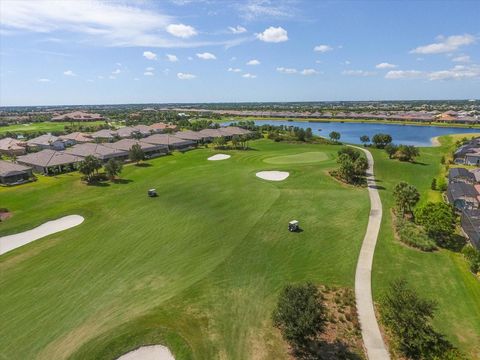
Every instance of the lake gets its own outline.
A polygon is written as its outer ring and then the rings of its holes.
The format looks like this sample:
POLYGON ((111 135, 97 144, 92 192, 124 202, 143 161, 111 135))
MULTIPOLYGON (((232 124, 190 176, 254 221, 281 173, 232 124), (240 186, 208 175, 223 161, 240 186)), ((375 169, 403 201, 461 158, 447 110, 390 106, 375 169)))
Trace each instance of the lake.
POLYGON ((254 120, 257 125, 265 125, 263 124, 294 126, 306 129, 310 127, 315 135, 326 137, 332 131, 336 131, 340 133, 341 137, 340 141, 349 143, 360 144, 359 138, 363 135, 368 135, 371 139, 374 134, 381 133, 391 134, 394 143, 412 145, 425 147, 426 146, 432 146, 431 138, 443 135, 465 133, 480 133, 480 129, 452 127, 424 126, 389 124, 362 123, 344 122, 346 123, 334 122, 322 122, 290 121, 254 120))

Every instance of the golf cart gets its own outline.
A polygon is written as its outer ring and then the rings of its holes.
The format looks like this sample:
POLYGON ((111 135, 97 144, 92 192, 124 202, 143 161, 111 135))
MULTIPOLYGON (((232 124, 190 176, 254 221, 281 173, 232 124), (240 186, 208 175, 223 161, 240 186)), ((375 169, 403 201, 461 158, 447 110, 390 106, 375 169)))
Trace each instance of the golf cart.
POLYGON ((148 192, 148 196, 151 197, 156 197, 157 195, 156 189, 149 189, 148 192))
POLYGON ((299 222, 297 220, 293 220, 289 222, 288 226, 288 230, 291 232, 295 232, 299 230, 299 222))

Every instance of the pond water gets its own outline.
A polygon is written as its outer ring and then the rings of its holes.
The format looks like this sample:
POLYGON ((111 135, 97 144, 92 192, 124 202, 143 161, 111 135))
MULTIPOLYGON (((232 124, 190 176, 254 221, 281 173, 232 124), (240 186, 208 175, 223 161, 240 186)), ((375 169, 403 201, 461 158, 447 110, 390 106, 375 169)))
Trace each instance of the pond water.
POLYGON ((300 127, 305 129, 310 127, 315 135, 326 137, 332 131, 336 131, 340 133, 341 137, 340 141, 349 143, 360 144, 359 138, 363 135, 368 135, 371 139, 374 134, 381 133, 391 134, 394 143, 421 146, 432 146, 431 138, 438 136, 450 134, 469 133, 479 133, 480 129, 453 127, 423 126, 390 124, 358 123, 324 122, 289 121, 256 120, 255 123, 259 125, 267 124, 293 126, 300 127))

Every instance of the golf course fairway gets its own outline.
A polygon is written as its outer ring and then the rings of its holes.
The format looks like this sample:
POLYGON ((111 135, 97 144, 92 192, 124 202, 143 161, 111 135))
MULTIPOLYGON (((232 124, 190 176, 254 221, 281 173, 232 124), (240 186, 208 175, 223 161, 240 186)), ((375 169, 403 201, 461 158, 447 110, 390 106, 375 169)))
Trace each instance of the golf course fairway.
POLYGON ((342 185, 326 173, 336 166, 335 159, 339 146, 277 143, 268 140, 250 141, 251 151, 228 151, 233 156, 227 161, 205 161, 217 152, 212 149, 201 149, 150 160, 143 166, 127 165, 121 175, 121 181, 91 186, 81 182, 78 172, 48 178, 40 176, 37 182, 0 190, 2 205, 14 215, 0 225, 0 236, 14 234, 66 215, 77 214, 86 218, 81 226, 51 235, 0 256, 0 341, 1 357, 9 359, 114 359, 143 345, 165 345, 171 350, 176 359, 288 359, 288 349, 271 322, 271 314, 279 292, 288 283, 305 281, 352 288, 357 258, 368 220, 369 202, 366 189, 342 185), (304 152, 328 155, 323 161, 311 163, 296 161, 269 165, 264 159, 279 157, 294 158, 304 152), (282 182, 261 181, 255 175, 258 171, 286 171, 291 175, 282 182), (290 233, 286 227, 293 218, 299 220, 303 233, 290 233), (149 188, 157 188, 158 198, 146 197, 149 188))

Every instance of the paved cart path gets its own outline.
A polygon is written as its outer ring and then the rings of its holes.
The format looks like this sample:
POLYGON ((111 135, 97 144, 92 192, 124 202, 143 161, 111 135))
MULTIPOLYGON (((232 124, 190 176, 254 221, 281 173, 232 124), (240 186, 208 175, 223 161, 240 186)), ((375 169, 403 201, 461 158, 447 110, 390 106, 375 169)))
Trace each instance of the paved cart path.
POLYGON ((361 327, 363 341, 367 354, 369 360, 379 360, 390 359, 389 353, 381 335, 375 314, 372 294, 371 275, 374 253, 382 218, 382 206, 374 175, 374 160, 371 152, 361 147, 351 146, 364 152, 367 158, 369 166, 367 172, 367 183, 371 206, 368 225, 359 256, 356 270, 355 281, 355 294, 358 314, 361 327))

